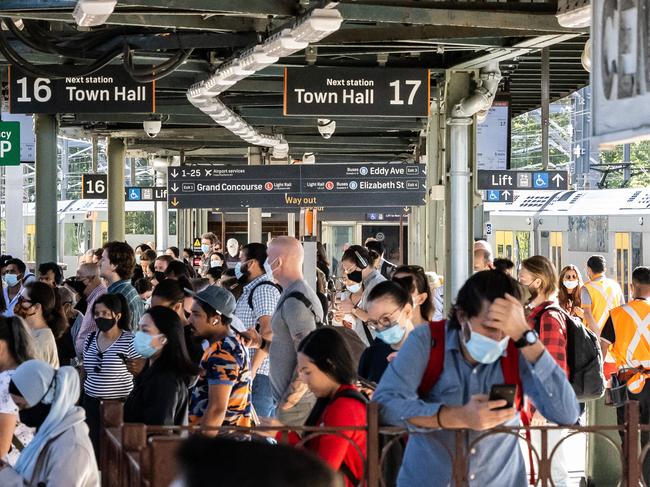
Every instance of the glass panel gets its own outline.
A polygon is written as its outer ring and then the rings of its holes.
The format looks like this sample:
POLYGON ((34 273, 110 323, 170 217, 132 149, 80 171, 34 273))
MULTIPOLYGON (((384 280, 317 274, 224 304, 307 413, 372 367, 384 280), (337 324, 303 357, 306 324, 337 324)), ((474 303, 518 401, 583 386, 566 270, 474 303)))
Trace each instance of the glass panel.
POLYGON ((515 258, 514 262, 515 262, 517 269, 522 261, 530 257, 530 232, 520 231, 515 233, 516 247, 515 258))
MULTIPOLYGON (((382 241, 385 247, 385 259, 398 265, 400 261, 399 246, 399 226, 395 225, 362 225, 362 244, 368 238, 372 237, 382 241)), ((404 245, 407 245, 407 240, 404 240, 404 245)))
POLYGON ((323 232, 324 241, 323 242, 326 248, 328 257, 332 265, 335 275, 339 276, 341 273, 339 267, 339 262, 345 248, 355 242, 355 225, 330 225, 328 231, 323 232))
POLYGON ((64 255, 69 256, 80 256, 84 251, 84 223, 64 223, 64 255))

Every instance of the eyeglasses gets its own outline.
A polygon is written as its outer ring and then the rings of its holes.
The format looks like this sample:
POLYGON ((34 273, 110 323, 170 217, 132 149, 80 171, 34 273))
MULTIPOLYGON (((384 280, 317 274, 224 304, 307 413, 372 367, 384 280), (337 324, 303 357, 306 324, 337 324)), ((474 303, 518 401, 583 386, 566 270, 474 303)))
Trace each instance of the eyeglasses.
POLYGON ((383 316, 377 320, 367 320, 366 325, 375 330, 380 331, 391 327, 395 323, 392 317, 399 311, 401 311, 401 308, 397 308, 390 313, 383 316))
POLYGON ((97 357, 99 358, 100 362, 100 364, 96 365, 93 370, 94 370, 95 373, 100 373, 102 369, 103 363, 103 352, 102 352, 98 350, 97 353, 97 357))

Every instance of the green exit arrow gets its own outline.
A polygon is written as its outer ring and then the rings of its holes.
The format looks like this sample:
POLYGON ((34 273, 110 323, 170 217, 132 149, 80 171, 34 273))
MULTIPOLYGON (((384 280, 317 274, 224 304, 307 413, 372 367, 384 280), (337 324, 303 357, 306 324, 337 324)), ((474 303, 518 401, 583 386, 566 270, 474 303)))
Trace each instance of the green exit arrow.
POLYGON ((15 121, 9 122, 4 122, 0 121, 0 166, 16 166, 20 165, 20 122, 15 121))

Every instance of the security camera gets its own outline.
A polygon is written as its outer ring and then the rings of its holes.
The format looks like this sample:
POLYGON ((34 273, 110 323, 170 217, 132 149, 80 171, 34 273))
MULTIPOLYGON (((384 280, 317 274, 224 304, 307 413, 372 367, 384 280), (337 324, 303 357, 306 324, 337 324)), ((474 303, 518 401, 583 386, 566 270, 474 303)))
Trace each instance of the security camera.
POLYGON ((326 119, 317 119, 317 127, 319 132, 323 138, 328 139, 334 134, 336 127, 336 123, 334 120, 326 119))
POLYGON ((157 136, 161 130, 162 124, 161 120, 145 120, 143 123, 143 128, 148 137, 153 138, 157 136))

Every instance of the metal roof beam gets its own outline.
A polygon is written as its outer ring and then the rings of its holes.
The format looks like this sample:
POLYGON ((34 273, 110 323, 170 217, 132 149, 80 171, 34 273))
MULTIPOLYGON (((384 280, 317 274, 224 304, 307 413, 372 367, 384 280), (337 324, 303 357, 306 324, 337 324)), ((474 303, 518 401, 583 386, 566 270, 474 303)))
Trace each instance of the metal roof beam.
POLYGON ((555 15, 547 14, 535 14, 516 12, 509 12, 490 10, 467 10, 436 8, 421 8, 390 6, 371 4, 346 3, 338 5, 338 9, 346 20, 395 24, 404 24, 442 26, 473 27, 518 30, 525 36, 525 31, 531 30, 552 33, 584 33, 585 29, 568 29, 560 26, 555 15))
POLYGON ((293 16, 299 13, 296 8, 298 2, 291 0, 193 0, 119 0, 119 6, 158 8, 185 10, 195 10, 205 13, 210 12, 234 15, 248 16, 255 15, 262 17, 271 16, 293 16))

